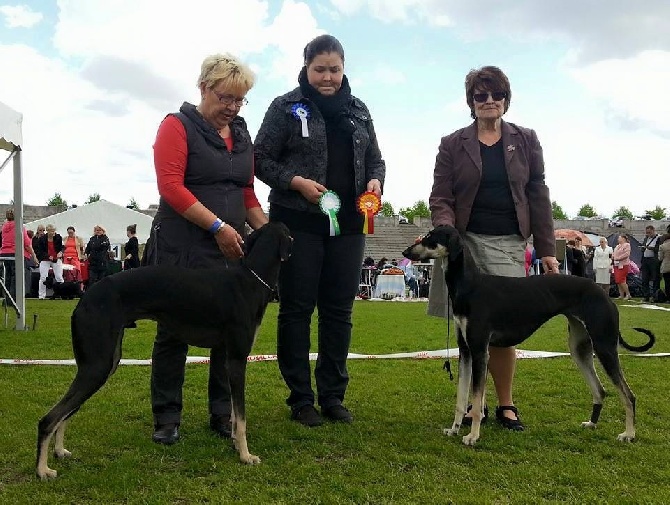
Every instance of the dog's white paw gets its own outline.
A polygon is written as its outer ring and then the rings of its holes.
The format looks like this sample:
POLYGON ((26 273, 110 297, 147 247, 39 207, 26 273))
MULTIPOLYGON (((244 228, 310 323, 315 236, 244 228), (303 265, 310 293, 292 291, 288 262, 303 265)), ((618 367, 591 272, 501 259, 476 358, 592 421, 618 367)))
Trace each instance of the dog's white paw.
POLYGON ((55 479, 57 476, 57 471, 47 467, 43 470, 37 469, 39 470, 36 471, 37 477, 41 479, 42 481, 46 481, 50 479, 55 479))
POLYGON ((635 440, 635 434, 630 434, 626 432, 622 433, 617 436, 617 440, 623 442, 631 442, 635 440))
POLYGON ((469 446, 474 446, 476 443, 479 437, 474 436, 472 433, 469 434, 463 437, 462 441, 464 445, 469 446))
POLYGON ((452 428, 447 428, 443 429, 443 434, 447 436, 454 436, 458 435, 459 429, 457 428, 452 428))
POLYGON ((583 428, 596 429, 597 426, 596 423, 590 422, 592 421, 585 421, 587 422, 582 422, 581 425, 583 428))
POLYGON ((56 449, 54 450, 54 454, 56 458, 63 459, 69 457, 71 457, 71 452, 64 448, 60 449, 56 449))
POLYGON ((251 454, 248 454, 246 457, 240 456, 240 459, 242 463, 249 465, 255 465, 260 464, 261 460, 259 457, 251 454))

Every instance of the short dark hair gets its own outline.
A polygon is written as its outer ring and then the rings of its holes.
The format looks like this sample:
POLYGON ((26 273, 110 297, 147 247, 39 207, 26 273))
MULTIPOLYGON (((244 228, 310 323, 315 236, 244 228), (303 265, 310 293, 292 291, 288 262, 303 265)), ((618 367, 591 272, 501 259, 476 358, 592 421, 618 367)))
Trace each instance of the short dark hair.
POLYGON ((72 226, 68 226, 66 230, 67 231, 72 230, 74 232, 76 231, 74 227, 72 226))
POLYGON ((655 227, 652 225, 647 225, 645 228, 645 230, 650 230, 655 231, 655 227))
POLYGON ((127 231, 131 232, 133 234, 137 233, 136 232, 136 230, 137 224, 132 224, 127 227, 127 231))
POLYGON ((511 102, 512 94, 509 80, 503 71, 499 68, 495 66, 484 66, 478 69, 472 69, 467 75, 465 79, 466 101, 471 111, 471 118, 476 119, 474 108, 474 100, 473 96, 476 89, 490 92, 501 91, 506 93, 504 112, 508 110, 511 102))
POLYGON ((303 52, 305 66, 309 66, 316 56, 320 54, 334 52, 338 54, 344 63, 344 50, 338 39, 331 35, 325 34, 315 38, 306 45, 303 52))

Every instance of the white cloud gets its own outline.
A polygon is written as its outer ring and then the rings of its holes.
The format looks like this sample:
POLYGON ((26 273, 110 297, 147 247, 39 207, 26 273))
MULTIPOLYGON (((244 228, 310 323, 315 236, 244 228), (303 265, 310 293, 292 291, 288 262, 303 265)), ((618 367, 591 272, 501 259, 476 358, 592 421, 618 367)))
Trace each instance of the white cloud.
POLYGON ((33 11, 30 7, 23 5, 12 6, 8 5, 4 5, 0 7, 0 15, 4 16, 5 20, 5 25, 9 28, 30 28, 36 25, 44 18, 42 13, 33 11))

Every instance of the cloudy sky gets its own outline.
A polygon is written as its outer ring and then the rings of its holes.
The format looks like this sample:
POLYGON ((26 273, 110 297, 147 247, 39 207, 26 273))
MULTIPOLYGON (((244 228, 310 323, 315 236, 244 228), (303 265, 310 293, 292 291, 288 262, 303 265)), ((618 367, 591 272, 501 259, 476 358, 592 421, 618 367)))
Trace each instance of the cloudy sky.
MULTIPOLYGON (((622 204, 639 214, 658 205, 670 209, 669 185, 670 153, 670 99, 664 89, 670 80, 670 3, 666 0, 609 0, 534 0, 465 2, 457 0, 191 0, 184 2, 157 0, 0 0, 0 101, 24 114, 24 202, 41 206, 57 191, 70 203, 82 204, 92 193, 124 206, 133 198, 144 208, 158 200, 152 158, 152 145, 159 121, 185 101, 198 102, 196 83, 202 59, 209 54, 229 51, 243 58, 257 72, 258 80, 242 112, 254 137, 271 99, 295 87, 304 44, 319 33, 332 33, 342 41, 353 93, 368 103, 388 168, 384 198, 397 209, 428 199, 439 138, 471 122, 462 84, 469 69, 488 64, 500 66, 512 80, 513 100, 505 119, 536 130, 544 149, 547 178, 552 198, 572 217, 586 202, 607 217, 622 204)), ((0 203, 12 199, 12 170, 0 172, 0 203)), ((269 189, 258 181, 257 192, 264 207, 269 189)))

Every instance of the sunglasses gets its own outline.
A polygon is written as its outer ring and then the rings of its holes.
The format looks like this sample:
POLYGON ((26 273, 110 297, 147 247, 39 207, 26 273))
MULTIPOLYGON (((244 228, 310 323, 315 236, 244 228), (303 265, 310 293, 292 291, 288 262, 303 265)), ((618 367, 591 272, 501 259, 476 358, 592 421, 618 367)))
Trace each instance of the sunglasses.
POLYGON ((473 98, 475 102, 481 103, 485 103, 488 99, 489 95, 495 101, 500 101, 507 98, 507 93, 502 91, 498 91, 494 92, 478 93, 473 94, 473 98))

